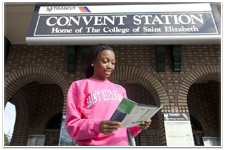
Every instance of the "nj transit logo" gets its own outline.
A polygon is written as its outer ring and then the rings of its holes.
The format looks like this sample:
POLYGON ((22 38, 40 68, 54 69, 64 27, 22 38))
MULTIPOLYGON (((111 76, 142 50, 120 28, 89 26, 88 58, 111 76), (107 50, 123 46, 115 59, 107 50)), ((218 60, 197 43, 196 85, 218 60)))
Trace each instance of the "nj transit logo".
POLYGON ((81 12, 84 13, 90 13, 91 11, 87 8, 89 7, 78 7, 81 12))

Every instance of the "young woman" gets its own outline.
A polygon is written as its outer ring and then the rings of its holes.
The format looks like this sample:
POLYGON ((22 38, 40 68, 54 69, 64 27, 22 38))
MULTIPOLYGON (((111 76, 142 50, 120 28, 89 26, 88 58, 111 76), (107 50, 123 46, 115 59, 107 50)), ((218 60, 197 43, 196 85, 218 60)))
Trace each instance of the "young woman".
MULTIPOLYGON (((119 122, 109 120, 119 104, 123 97, 127 98, 126 92, 124 88, 119 85, 119 88, 113 83, 108 80, 108 78, 113 71, 115 67, 115 63, 116 61, 114 52, 112 48, 108 46, 103 44, 99 44, 92 49, 87 56, 85 60, 85 75, 86 79, 76 81, 72 83, 68 91, 67 100, 67 107, 66 122, 65 126, 69 134, 76 144, 80 146, 128 146, 127 133, 127 128, 119 128, 123 125, 119 122)), ((151 122, 151 118, 145 122, 137 127, 131 127, 130 130, 133 136, 137 135, 143 130, 147 129, 151 122)))

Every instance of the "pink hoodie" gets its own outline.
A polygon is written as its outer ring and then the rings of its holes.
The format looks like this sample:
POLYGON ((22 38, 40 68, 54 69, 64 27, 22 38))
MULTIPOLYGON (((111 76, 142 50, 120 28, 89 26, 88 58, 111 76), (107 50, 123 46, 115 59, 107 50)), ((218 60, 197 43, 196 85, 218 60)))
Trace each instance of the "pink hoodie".
MULTIPOLYGON (((116 85, 108 80, 104 81, 98 80, 91 78, 88 79, 85 79, 76 81, 72 83, 68 91, 67 100, 67 107, 66 122, 65 126, 68 132, 68 133, 75 142, 77 144, 80 146, 128 146, 126 128, 120 128, 116 131, 112 132, 111 134, 105 135, 99 131, 99 125, 102 120, 110 120, 113 113, 116 109, 123 97, 127 98, 125 89, 121 85, 119 90, 116 85)), ((131 132, 134 136, 138 135, 141 131, 141 129, 137 127, 131 127, 131 132)))

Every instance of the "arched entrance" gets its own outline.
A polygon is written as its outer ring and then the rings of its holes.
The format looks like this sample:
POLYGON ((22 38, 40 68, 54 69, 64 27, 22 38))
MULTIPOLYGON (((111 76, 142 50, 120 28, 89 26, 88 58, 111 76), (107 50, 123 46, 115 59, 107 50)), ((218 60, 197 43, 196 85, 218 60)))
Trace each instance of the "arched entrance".
POLYGON ((55 70, 47 67, 36 66, 34 67, 29 67, 18 70, 5 77, 4 102, 4 106, 6 106, 7 101, 11 98, 16 107, 17 113, 16 124, 15 122, 14 132, 11 143, 12 146, 25 146, 27 143, 28 135, 33 133, 38 134, 44 134, 45 126, 46 122, 53 116, 58 113, 62 113, 63 109, 65 109, 66 105, 64 106, 65 100, 66 102, 67 91, 69 87, 69 84, 65 78, 59 73, 55 70))
POLYGON ((197 128, 193 126, 192 127, 192 130, 195 141, 196 146, 199 145, 203 145, 203 141, 202 137, 221 137, 221 111, 220 113, 221 107, 221 83, 220 66, 214 66, 206 66, 198 68, 189 73, 184 79, 181 85, 180 90, 178 94, 183 97, 182 98, 187 100, 188 107, 190 116, 192 116, 192 126, 193 125, 197 122, 202 128, 197 128), (198 141, 199 138, 199 143, 198 141))

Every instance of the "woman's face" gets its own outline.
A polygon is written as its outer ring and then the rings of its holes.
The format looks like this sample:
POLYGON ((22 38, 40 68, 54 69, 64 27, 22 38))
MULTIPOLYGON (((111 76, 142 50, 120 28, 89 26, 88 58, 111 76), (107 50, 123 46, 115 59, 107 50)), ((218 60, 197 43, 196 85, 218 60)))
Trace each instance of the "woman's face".
POLYGON ((97 59, 93 62, 94 72, 92 78, 105 81, 110 76, 114 69, 115 65, 115 55, 113 51, 111 50, 104 50, 100 52, 99 57, 100 58, 95 58, 97 59))

